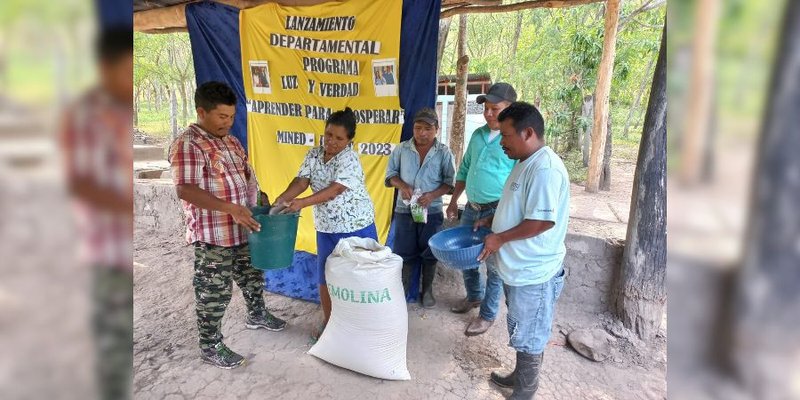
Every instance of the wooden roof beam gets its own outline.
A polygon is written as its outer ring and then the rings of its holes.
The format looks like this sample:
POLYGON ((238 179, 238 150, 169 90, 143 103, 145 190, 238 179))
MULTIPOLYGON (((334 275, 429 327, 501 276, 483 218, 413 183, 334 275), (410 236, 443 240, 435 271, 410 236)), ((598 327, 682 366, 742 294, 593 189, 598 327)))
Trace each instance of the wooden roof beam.
MULTIPOLYGON (((135 12, 133 17, 134 21, 134 31, 150 33, 166 33, 186 30, 186 24, 185 5, 196 1, 188 1, 185 3, 167 7, 156 8, 148 10, 135 12)), ((277 3, 286 6, 304 6, 320 4, 331 0, 217 0, 217 2, 225 4, 242 9, 250 8, 267 3, 277 3)))
POLYGON ((606 0, 535 0, 523 2, 501 5, 495 5, 479 6, 465 5, 449 8, 441 12, 440 18, 446 18, 461 14, 491 13, 517 11, 522 10, 538 8, 563 8, 576 6, 605 1, 606 0))

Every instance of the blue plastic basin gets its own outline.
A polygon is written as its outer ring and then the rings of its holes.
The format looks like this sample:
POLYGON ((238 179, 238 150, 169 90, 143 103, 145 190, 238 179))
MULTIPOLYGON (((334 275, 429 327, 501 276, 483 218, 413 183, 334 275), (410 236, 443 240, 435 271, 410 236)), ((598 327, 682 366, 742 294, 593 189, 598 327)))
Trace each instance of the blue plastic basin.
POLYGON ((473 226, 461 226, 441 231, 431 237, 428 243, 434 255, 441 263, 450 268, 461 270, 478 268, 480 264, 477 259, 484 246, 483 240, 491 231, 485 228, 481 228, 477 231, 473 231, 473 226))

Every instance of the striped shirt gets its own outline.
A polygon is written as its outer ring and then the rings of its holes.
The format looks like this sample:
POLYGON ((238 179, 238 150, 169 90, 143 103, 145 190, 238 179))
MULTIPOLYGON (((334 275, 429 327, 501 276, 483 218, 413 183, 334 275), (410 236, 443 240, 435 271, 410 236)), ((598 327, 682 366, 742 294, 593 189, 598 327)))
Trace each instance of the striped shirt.
MULTIPOLYGON (((193 184, 224 201, 247 206, 254 206, 259 192, 257 181, 253 170, 248 163, 247 154, 237 139, 232 134, 219 138, 205 131, 198 124, 192 124, 170 145, 169 158, 172 178, 176 185, 193 184)), ((188 243, 202 242, 218 246, 229 247, 247 243, 247 229, 237 224, 229 214, 200 208, 186 201, 182 201, 187 227, 186 239, 188 243)))

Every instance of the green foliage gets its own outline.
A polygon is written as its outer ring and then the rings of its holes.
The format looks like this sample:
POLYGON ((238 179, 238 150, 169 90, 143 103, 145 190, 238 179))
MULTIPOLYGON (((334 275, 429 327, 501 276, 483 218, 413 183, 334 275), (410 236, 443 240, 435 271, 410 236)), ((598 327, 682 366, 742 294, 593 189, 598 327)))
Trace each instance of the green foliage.
POLYGON ((92 4, 83 0, 65 0, 56 2, 41 0, 2 0, 0 4, 0 92, 16 101, 41 105, 68 100, 90 84, 93 77, 92 52, 91 45, 93 33, 91 29, 92 4))
POLYGON ((187 33, 157 34, 146 34, 137 32, 134 36, 134 90, 139 111, 137 128, 154 135, 168 135, 170 130, 170 106, 168 94, 169 90, 174 90, 181 101, 178 102, 178 124, 182 126, 186 125, 194 114, 190 88, 194 85, 195 80, 190 41, 187 33), (156 101, 152 100, 154 91, 162 91, 164 97, 160 103, 161 109, 154 113, 152 109, 156 106, 156 101), (182 111, 184 101, 188 102, 186 120, 182 111))
MULTIPOLYGON (((503 81, 511 83, 516 88, 521 100, 537 103, 545 118, 547 140, 563 143, 562 139, 590 125, 592 121, 580 116, 583 98, 594 93, 603 44, 604 6, 601 2, 563 9, 537 9, 508 13, 468 15, 468 37, 469 73, 489 73, 494 82, 503 81), (522 14, 516 53, 513 53, 518 13, 522 14)), ((610 99, 612 130, 616 143, 621 139, 625 124, 642 82, 647 80, 642 98, 631 119, 628 141, 639 141, 653 70, 647 68, 650 61, 657 56, 666 7, 662 6, 629 19, 617 36, 615 64, 610 99)), ((451 24, 441 66, 441 74, 454 74, 458 31, 457 16, 451 24)), ((641 0, 623 2, 621 14, 623 18, 644 4, 641 0)))
POLYGON ((588 168, 583 166, 583 161, 581 151, 571 151, 564 154, 562 154, 562 158, 569 175, 570 181, 577 184, 585 183, 588 171, 588 168))

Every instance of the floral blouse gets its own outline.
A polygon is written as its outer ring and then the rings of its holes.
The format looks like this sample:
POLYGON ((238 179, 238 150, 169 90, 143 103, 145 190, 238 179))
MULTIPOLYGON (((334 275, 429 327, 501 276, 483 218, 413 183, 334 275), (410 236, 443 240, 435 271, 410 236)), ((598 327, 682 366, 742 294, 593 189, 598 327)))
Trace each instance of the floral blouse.
POLYGON ((324 159, 324 150, 322 146, 311 149, 307 154, 298 173, 298 177, 310 179, 310 186, 313 192, 321 191, 335 182, 347 187, 345 191, 332 200, 313 206, 315 227, 318 232, 329 233, 346 233, 358 231, 374 223, 374 207, 371 199, 366 189, 364 172, 357 153, 350 147, 344 149, 326 163, 324 159))

